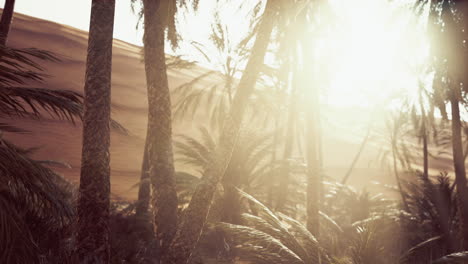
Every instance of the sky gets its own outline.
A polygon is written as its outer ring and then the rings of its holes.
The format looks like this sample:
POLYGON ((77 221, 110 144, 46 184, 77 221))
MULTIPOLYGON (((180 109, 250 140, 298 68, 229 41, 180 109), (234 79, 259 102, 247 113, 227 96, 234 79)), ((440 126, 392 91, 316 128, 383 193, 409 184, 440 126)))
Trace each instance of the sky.
MULTIPOLYGON (((355 0, 352 5, 347 6, 348 0, 333 0, 338 17, 338 28, 333 30, 332 34, 324 37, 324 44, 331 53, 332 57, 324 58, 323 62, 333 69, 334 75, 330 91, 330 98, 343 98, 339 103, 358 101, 356 94, 365 94, 365 90, 380 91, 374 87, 381 87, 383 83, 395 88, 409 85, 414 87, 414 74, 407 70, 408 63, 406 58, 415 57, 406 55, 417 53, 425 39, 411 31, 412 27, 404 24, 407 19, 398 15, 399 19, 395 20, 395 13, 391 9, 389 2, 382 0, 355 0), (347 96, 334 96, 333 89, 338 94, 347 94, 347 96), (356 86, 363 92, 356 93, 356 86), (404 81, 396 84, 394 79, 404 81), (337 33, 340 28, 343 33, 337 33), (350 101, 350 96, 356 98, 350 101), (392 76, 392 80, 387 79, 392 76)), ((83 30, 88 31, 89 27, 91 0, 17 0, 15 11, 24 14, 68 25, 83 30)), ((197 14, 191 12, 183 16, 179 16, 179 31, 187 41, 183 43, 182 48, 175 52, 208 67, 219 68, 215 65, 207 64, 202 61, 203 56, 188 43, 194 41, 205 44, 209 43, 210 26, 214 18, 214 11, 216 0, 202 0, 197 14)), ((116 9, 114 27, 114 38, 138 45, 142 45, 142 29, 136 29, 138 19, 137 15, 133 14, 130 5, 130 0, 116 0, 116 9)), ((238 42, 247 31, 248 23, 248 14, 233 7, 231 2, 230 8, 219 8, 223 11, 220 15, 223 24, 230 25, 229 35, 233 43, 238 42)), ((216 51, 211 47, 210 55, 216 58, 216 51)), ((0 6, 4 6, 4 0, 0 0, 0 6)), ((168 48, 167 53, 174 53, 168 48)), ((367 101, 367 97, 361 100, 367 101)))
MULTIPOLYGON (((71 26, 85 31, 89 31, 89 25, 91 6, 91 0, 16 0, 15 12, 71 26)), ((210 68, 218 68, 211 62, 207 62, 198 50, 190 44, 193 41, 204 44, 210 44, 209 37, 211 30, 211 25, 214 20, 214 13, 218 0, 205 0, 200 2, 199 8, 197 12, 180 12, 178 19, 179 24, 178 29, 180 34, 184 37, 186 41, 182 42, 180 50, 174 51, 168 46, 166 50, 167 53, 181 55, 187 59, 196 61, 200 64, 210 68)), ((114 24, 114 38, 119 39, 137 45, 142 46, 143 31, 141 25, 137 31, 138 16, 132 12, 131 7, 130 0, 116 0, 116 6, 114 24)), ((229 8, 221 8, 222 11, 221 16, 222 22, 233 27, 230 33, 233 42, 237 43, 247 31, 249 19, 238 20, 242 17, 248 16, 246 12, 235 8, 229 8)), ((0 7, 4 6, 5 0, 0 0, 0 7)), ((218 5, 223 6, 223 2, 221 0, 218 5)))
MULTIPOLYGON (((32 16, 68 25, 79 29, 89 31, 89 25, 91 0, 21 0, 16 1, 15 12, 17 12, 32 16)), ((114 29, 115 27, 114 37, 134 44, 141 45, 142 34, 136 30, 137 16, 132 13, 130 6, 130 0, 116 0, 116 7, 115 20, 114 29)), ((1 0, 0 5, 3 7, 5 1, 1 0)))
MULTIPOLYGON (((20 13, 68 25, 85 31, 89 31, 89 24, 91 4, 91 0, 20 0, 16 2, 15 11, 20 13)), ((137 15, 133 14, 130 5, 130 0, 116 0, 116 7, 114 25, 114 38, 138 45, 142 45, 142 29, 136 30, 136 26, 138 21, 137 15)), ((179 17, 182 25, 191 25, 187 30, 182 29, 182 33, 190 39, 195 39, 199 42, 199 39, 206 38, 209 33, 210 27, 210 21, 212 21, 215 0, 206 0, 200 2, 200 7, 196 15, 184 16, 179 17)), ((225 17, 238 17, 233 10, 230 14, 223 15, 225 17)), ((0 0, 0 6, 3 7, 5 2, 4 0, 0 0)))

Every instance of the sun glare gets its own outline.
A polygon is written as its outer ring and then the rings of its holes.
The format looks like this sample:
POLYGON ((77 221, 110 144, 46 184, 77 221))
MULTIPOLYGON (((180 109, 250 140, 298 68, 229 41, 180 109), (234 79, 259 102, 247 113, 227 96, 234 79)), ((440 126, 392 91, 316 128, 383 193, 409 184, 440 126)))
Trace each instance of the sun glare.
POLYGON ((319 57, 315 58, 329 72, 333 72, 333 75, 328 75, 327 86, 324 90, 326 95, 327 103, 334 106, 357 106, 370 107, 376 104, 381 104, 393 96, 399 94, 411 95, 417 90, 419 80, 424 76, 429 50, 425 32, 425 23, 423 15, 416 15, 411 2, 405 2, 378 0, 357 0, 353 1, 341 0, 330 0, 330 14, 322 19, 324 25, 327 24, 319 35, 321 45, 317 46, 319 57))

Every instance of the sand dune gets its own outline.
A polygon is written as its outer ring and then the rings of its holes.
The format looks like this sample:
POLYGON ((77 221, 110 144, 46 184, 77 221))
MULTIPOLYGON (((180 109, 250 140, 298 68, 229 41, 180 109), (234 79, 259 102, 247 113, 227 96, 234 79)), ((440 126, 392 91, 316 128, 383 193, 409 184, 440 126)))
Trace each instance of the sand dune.
MULTIPOLYGON (((144 66, 141 62, 140 47, 118 40, 114 40, 113 57, 112 88, 112 117, 129 130, 129 137, 113 131, 111 141, 112 193, 129 197, 134 197, 135 191, 129 192, 129 188, 138 181, 146 130, 146 115, 147 111, 146 84, 144 72, 144 66)), ((19 14, 15 15, 8 45, 15 47, 33 47, 50 51, 60 55, 63 61, 59 63, 45 63, 46 73, 52 76, 45 83, 33 85, 57 89, 65 89, 83 92, 87 41, 87 32, 55 23, 19 14)), ((77 181, 79 177, 81 150, 81 123, 74 125, 64 121, 50 120, 36 120, 18 119, 13 121, 16 125, 28 129, 32 133, 24 135, 6 133, 6 137, 21 146, 27 147, 36 146, 42 147, 35 154, 35 158, 63 161, 71 165, 73 169, 56 169, 72 181, 77 181)), ((169 71, 170 85, 174 87, 191 79, 191 73, 169 71)), ((183 131, 183 127, 175 125, 174 131, 183 131)))
MULTIPOLYGON (((140 47, 114 39, 112 83, 112 116, 130 131, 129 137, 113 131, 111 145, 112 193, 134 199, 137 190, 129 188, 138 181, 146 130, 146 121, 147 105, 144 66, 141 61, 140 47)), ((52 76, 42 85, 53 89, 63 89, 82 91, 84 86, 85 63, 87 44, 87 32, 67 26, 22 15, 16 13, 8 45, 15 47, 33 47, 59 53, 63 59, 63 63, 45 63, 46 71, 52 76)), ((7 133, 6 137, 23 147, 41 146, 35 158, 63 161, 71 165, 72 169, 56 169, 71 180, 77 182, 79 175, 81 148, 81 123, 74 125, 64 121, 51 120, 31 120, 22 119, 14 121, 16 125, 28 129, 32 133, 25 135, 11 134, 7 133)), ((361 139, 364 135, 344 129, 345 125, 338 129, 325 122, 324 127, 325 172, 334 177, 341 177, 346 171, 359 146, 361 139)), ((375 164, 378 151, 378 144, 369 144, 351 177, 351 182, 357 186, 366 186, 373 180, 388 182, 393 182, 392 178, 382 172, 375 164)), ((205 70, 201 68, 190 70, 168 70, 170 87, 173 88, 189 80, 205 70)), ((190 124, 175 124, 174 133, 189 133, 193 130, 190 124)), ((450 169, 450 160, 444 159, 436 167, 442 169, 450 169)), ((355 117, 362 120, 364 117, 355 117)))

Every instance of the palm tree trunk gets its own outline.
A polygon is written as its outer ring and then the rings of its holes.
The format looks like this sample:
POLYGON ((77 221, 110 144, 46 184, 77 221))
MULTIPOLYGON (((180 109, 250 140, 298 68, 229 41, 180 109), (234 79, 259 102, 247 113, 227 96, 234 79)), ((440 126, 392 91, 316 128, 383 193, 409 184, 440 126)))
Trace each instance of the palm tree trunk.
POLYGON ((78 202, 77 211, 78 216, 76 242, 76 255, 80 263, 109 263, 110 258, 109 245, 109 217, 110 195, 110 156, 109 152, 110 142, 110 114, 111 92, 112 48, 115 0, 92 0, 91 14, 85 82, 82 159, 78 202))
POLYGON ((295 115, 297 115, 297 110, 296 106, 297 102, 297 97, 296 93, 298 82, 298 78, 295 76, 293 76, 294 80, 294 85, 291 92, 288 113, 288 117, 286 130, 285 137, 285 143, 283 155, 283 161, 286 161, 282 166, 279 174, 281 178, 280 177, 279 183, 280 189, 279 187, 276 205, 276 210, 281 211, 285 213, 284 206, 288 192, 289 187, 289 183, 290 165, 288 159, 290 159, 292 154, 293 149, 294 137, 295 115))
POLYGON ((248 62, 245 70, 236 90, 228 117, 225 121, 218 144, 212 159, 204 173, 205 180, 198 185, 186 210, 179 229, 171 247, 171 252, 170 257, 164 263, 178 264, 187 263, 193 250, 197 244, 204 227, 211 204, 218 182, 223 178, 231 157, 232 153, 237 141, 245 108, 254 89, 260 69, 263 64, 273 27, 278 0, 268 0, 265 9, 258 33, 248 62))
MULTIPOLYGON (((318 150, 318 138, 317 128, 318 118, 315 110, 318 106, 318 100, 314 97, 317 95, 313 95, 313 98, 310 97, 312 102, 313 108, 306 110, 306 147, 307 169, 307 228, 314 236, 319 236, 319 216, 320 188, 321 183, 320 176, 320 166, 318 150)), ((309 89, 314 89, 313 87, 309 87, 309 89)))
POLYGON ((423 129, 423 169, 423 176, 424 178, 428 178, 429 176, 429 171, 428 173, 429 168, 429 164, 428 159, 429 156, 428 151, 428 141, 427 136, 426 127, 424 124, 423 129))
POLYGON ((141 173, 139 186, 138 197, 136 208, 136 216, 140 218, 147 216, 148 212, 151 195, 151 189, 149 176, 149 172, 148 149, 148 141, 145 141, 145 144, 143 157, 141 173))
POLYGON ((345 185, 350 176, 356 164, 359 159, 362 152, 368 141, 370 134, 371 128, 371 124, 369 124, 366 134, 360 146, 358 151, 355 156, 348 170, 345 175, 341 181, 341 184, 345 185))
POLYGON ((397 161, 398 160, 397 149, 396 137, 394 136, 393 135, 392 142, 392 153, 393 163, 393 167, 395 178, 399 192, 401 197, 404 210, 409 211, 409 207, 407 202, 406 195, 403 189, 403 187, 401 183, 400 176, 398 172, 398 168, 397 161))
POLYGON ((167 10, 163 8, 164 0, 143 0, 144 16, 144 47, 145 65, 148 99, 148 128, 146 142, 148 149, 148 161, 149 175, 153 193, 152 198, 152 202, 154 213, 154 229, 159 249, 159 254, 162 259, 166 253, 177 228, 177 208, 178 202, 175 184, 175 176, 173 160, 172 139, 172 131, 171 102, 166 69, 165 54, 165 25, 164 18, 167 10))
POLYGON ((274 168, 277 161, 277 156, 276 154, 278 145, 279 123, 279 115, 277 115, 273 118, 275 119, 274 124, 274 134, 271 148, 271 152, 270 171, 270 179, 267 183, 266 185, 267 191, 267 199, 266 203, 269 208, 273 208, 273 200, 275 184, 278 174, 275 168, 274 168))
MULTIPOLYGON (((319 221, 320 189, 321 191, 321 166, 319 148, 319 126, 320 118, 318 114, 320 106, 319 101, 318 87, 314 79, 313 75, 316 74, 312 60, 313 56, 311 51, 310 44, 306 39, 302 38, 300 42, 303 52, 304 67, 301 70, 301 78, 305 97, 308 101, 305 111, 306 116, 305 133, 305 151, 307 167, 307 216, 306 227, 312 234, 318 237, 320 228, 319 221)), ((303 25, 308 25, 304 18, 303 25)))
POLYGON ((223 204, 221 220, 223 222, 234 224, 241 224, 241 213, 240 198, 237 189, 241 185, 240 180, 239 174, 235 173, 227 173, 224 178, 222 185, 224 190, 223 200, 223 204))
POLYGON ((462 139, 461 132, 461 121, 460 117, 459 102, 460 92, 457 88, 457 93, 452 95, 450 99, 452 116, 452 142, 453 158, 455 174, 455 181, 457 189, 458 199, 458 203, 460 215, 460 219, 462 242, 462 246, 464 250, 468 250, 468 193, 464 160, 463 151, 462 139))
POLYGON ((1 45, 5 46, 7 42, 9 32, 11 27, 11 23, 13 19, 15 0, 6 0, 5 3, 0 22, 0 45, 1 45))
POLYGON ((428 147, 427 126, 427 115, 425 109, 421 90, 419 93, 419 105, 420 107, 422 124, 421 129, 423 148, 423 177, 428 180, 429 174, 429 164, 428 157, 429 159, 428 147))

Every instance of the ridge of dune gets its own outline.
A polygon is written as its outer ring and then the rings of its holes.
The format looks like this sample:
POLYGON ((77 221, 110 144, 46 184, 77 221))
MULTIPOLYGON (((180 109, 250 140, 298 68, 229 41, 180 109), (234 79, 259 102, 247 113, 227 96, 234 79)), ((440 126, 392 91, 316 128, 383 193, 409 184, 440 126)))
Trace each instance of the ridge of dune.
MULTIPOLYGON (((136 189, 130 187, 138 183, 146 131, 147 105, 144 66, 141 61, 140 47, 114 38, 113 53, 112 92, 112 117, 129 130, 130 136, 125 136, 112 131, 111 138, 111 189, 113 194, 133 199, 136 194, 136 189)), ((8 45, 19 48, 27 48, 32 47, 53 52, 63 60, 59 63, 43 63, 46 73, 51 76, 43 83, 34 85, 56 89, 64 89, 82 92, 84 87, 85 64, 87 45, 87 32, 65 25, 21 14, 15 13, 9 38, 8 45)), ((27 147, 37 146, 41 148, 34 154, 34 158, 62 161, 71 165, 72 169, 56 168, 58 172, 74 182, 78 182, 81 156, 81 123, 71 124, 65 121, 49 119, 40 120, 18 119, 9 121, 32 132, 25 135, 6 133, 5 137, 20 146, 27 147)), ((171 88, 190 80, 193 73, 186 71, 177 71, 169 70, 168 75, 171 88)), ((180 124, 174 124, 174 132, 186 131, 191 128, 180 124)), ((205 71, 200 67, 196 67, 196 71, 205 71)))

